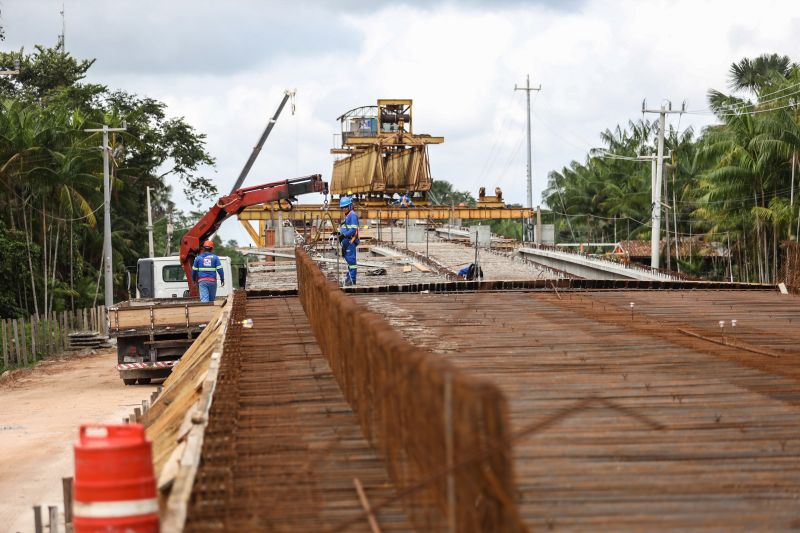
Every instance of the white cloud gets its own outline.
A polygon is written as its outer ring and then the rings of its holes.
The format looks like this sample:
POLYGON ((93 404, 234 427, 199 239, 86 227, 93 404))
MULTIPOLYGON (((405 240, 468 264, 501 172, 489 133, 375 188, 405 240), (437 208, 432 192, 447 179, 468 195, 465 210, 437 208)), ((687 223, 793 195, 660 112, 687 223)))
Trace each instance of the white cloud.
MULTIPOLYGON (((227 192, 286 87, 298 88, 296 116, 284 111, 247 183, 319 172, 329 179, 333 157, 328 152, 339 126, 334 119, 344 111, 386 97, 415 99, 415 132, 446 136, 446 143, 430 148, 433 175, 476 193, 479 186, 503 186, 508 200, 522 202, 525 195, 524 94, 512 90, 531 72, 533 84, 542 84, 542 92, 534 96, 534 201, 539 198, 549 172, 584 156, 603 130, 639 117, 643 97, 654 107, 670 97, 677 106, 686 98, 691 109, 703 108, 708 88, 726 88, 728 66, 743 57, 775 52, 800 60, 800 7, 791 0, 748 2, 665 0, 651 2, 592 0, 568 3, 558 11, 545 2, 373 4, 367 11, 353 1, 335 12, 330 4, 271 2, 187 2, 117 3, 111 12, 98 2, 67 4, 68 45, 78 56, 98 57, 94 80, 166 101, 171 114, 180 115, 208 135, 208 148, 218 161, 217 174, 220 192, 227 192)), ((61 27, 55 3, 17 1, 2 5, 8 49, 54 39, 61 27)), ((679 125, 702 127, 710 117, 686 114, 679 125)), ((247 241, 237 224, 228 222, 221 233, 247 241)))

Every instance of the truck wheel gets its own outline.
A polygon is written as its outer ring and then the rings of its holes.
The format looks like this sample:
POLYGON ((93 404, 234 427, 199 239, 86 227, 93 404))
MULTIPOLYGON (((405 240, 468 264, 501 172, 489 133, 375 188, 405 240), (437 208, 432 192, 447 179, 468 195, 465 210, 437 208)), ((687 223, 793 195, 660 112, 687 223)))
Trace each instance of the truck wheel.
POLYGON ((133 385, 136 383, 137 379, 135 378, 123 378, 123 381, 125 385, 133 385))
POLYGON ((151 378, 138 378, 138 382, 141 386, 142 385, 150 384, 151 380, 151 378))

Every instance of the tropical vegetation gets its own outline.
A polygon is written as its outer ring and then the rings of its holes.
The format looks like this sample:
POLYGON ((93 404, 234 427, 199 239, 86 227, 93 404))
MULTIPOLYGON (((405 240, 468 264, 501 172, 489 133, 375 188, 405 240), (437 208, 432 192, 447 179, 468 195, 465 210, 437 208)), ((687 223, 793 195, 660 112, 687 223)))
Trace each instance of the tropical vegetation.
MULTIPOLYGON (((708 92, 709 111, 718 122, 698 132, 672 125, 666 130, 665 141, 667 158, 664 170, 662 232, 670 232, 673 238, 701 238, 719 243, 729 257, 725 271, 715 273, 740 280, 770 282, 779 278, 782 242, 797 239, 800 226, 795 184, 800 147, 800 66, 785 56, 773 54, 744 59, 730 66, 728 92, 713 89, 708 92)), ((560 170, 550 173, 543 199, 552 210, 559 240, 602 242, 649 238, 651 233, 651 160, 656 151, 658 121, 640 120, 602 132, 602 146, 592 150, 582 162, 574 161, 560 170)), ((697 268, 690 258, 685 258, 673 268, 697 268)))
POLYGON ((151 186, 154 218, 165 226, 171 212, 179 224, 183 216, 170 201, 171 183, 181 184, 190 199, 199 204, 217 191, 212 181, 200 174, 200 169, 215 162, 205 148, 205 138, 182 119, 168 116, 165 104, 153 99, 83 81, 94 61, 78 60, 62 49, 37 46, 31 54, 23 51, 0 53, 0 70, 18 69, 18 75, 0 76, 0 258, 0 316, 40 315, 69 308, 88 307, 104 298, 100 278, 103 242, 103 174, 102 133, 85 131, 103 127, 127 127, 125 132, 110 134, 111 211, 115 299, 127 298, 125 269, 135 268, 137 258, 147 255, 146 187, 151 186))

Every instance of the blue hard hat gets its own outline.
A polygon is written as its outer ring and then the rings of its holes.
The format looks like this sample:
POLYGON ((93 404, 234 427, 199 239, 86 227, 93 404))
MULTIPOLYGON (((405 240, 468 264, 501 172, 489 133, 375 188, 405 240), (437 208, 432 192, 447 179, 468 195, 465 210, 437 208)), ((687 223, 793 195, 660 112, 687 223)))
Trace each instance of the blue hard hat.
POLYGON ((352 198, 348 196, 344 196, 340 198, 339 202, 339 206, 342 208, 347 207, 352 205, 352 198))

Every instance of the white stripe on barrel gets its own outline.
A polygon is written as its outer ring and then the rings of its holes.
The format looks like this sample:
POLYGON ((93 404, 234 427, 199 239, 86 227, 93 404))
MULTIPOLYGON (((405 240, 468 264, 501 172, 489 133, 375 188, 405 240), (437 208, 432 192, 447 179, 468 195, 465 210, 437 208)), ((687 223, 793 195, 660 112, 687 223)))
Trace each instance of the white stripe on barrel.
POLYGON ((73 516, 83 518, 113 518, 144 515, 158 513, 158 503, 156 498, 146 499, 122 501, 88 502, 84 502, 74 501, 73 516))

